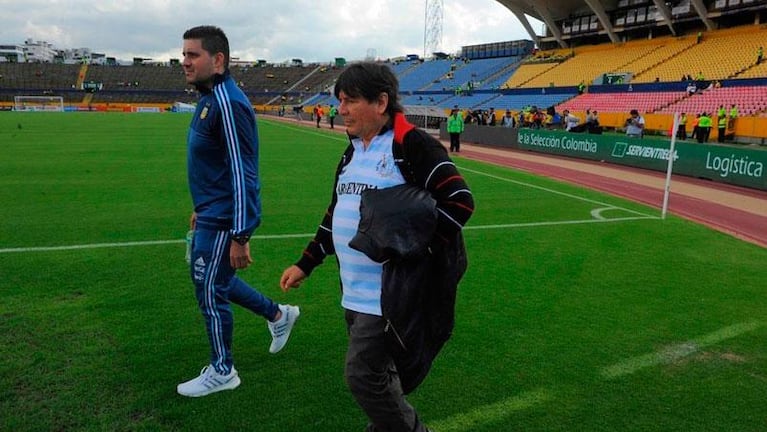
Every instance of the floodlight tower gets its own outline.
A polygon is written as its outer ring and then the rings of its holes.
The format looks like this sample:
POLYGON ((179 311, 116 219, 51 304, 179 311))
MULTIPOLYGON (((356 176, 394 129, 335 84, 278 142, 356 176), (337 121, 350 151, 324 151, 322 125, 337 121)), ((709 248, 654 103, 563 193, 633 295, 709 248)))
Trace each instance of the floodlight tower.
POLYGON ((443 0, 426 0, 425 5, 425 17, 424 40, 424 58, 433 53, 441 50, 442 39, 443 15, 443 0))

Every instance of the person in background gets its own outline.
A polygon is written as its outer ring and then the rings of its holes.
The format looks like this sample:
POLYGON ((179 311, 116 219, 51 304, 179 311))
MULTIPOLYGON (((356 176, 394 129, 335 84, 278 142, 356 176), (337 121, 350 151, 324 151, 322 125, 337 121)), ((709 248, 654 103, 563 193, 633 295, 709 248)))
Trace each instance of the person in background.
POLYGON ((496 126, 496 122, 497 122, 496 118, 496 114, 494 110, 494 108, 490 108, 487 117, 487 125, 490 126, 496 126))
POLYGON ((576 116, 571 114, 569 110, 565 109, 563 112, 563 120, 565 127, 565 131, 571 131, 579 125, 580 119, 576 116))
POLYGON ((724 104, 720 105, 717 111, 717 117, 719 118, 723 118, 727 116, 727 111, 724 105, 722 105, 724 104))
POLYGON ((626 135, 632 137, 642 138, 643 136, 645 125, 645 121, 643 117, 639 114, 638 110, 632 109, 630 112, 630 118, 626 122, 626 135))
POLYGON ((334 129, 334 120, 338 113, 338 110, 335 106, 331 104, 329 108, 328 116, 331 130, 332 129, 334 129))
POLYGON ((598 111, 592 109, 591 114, 591 122, 587 126, 588 133, 593 134, 602 134, 603 129, 600 123, 598 111))
POLYGON ((698 132, 697 137, 698 143, 704 143, 708 142, 711 128, 713 124, 712 118, 705 112, 702 112, 698 124, 698 132))
POLYGON ((188 132, 188 180, 194 208, 189 227, 194 230, 190 256, 190 271, 199 307, 202 313, 211 350, 209 364, 203 368, 199 376, 176 386, 182 396, 199 397, 215 392, 234 389, 241 384, 232 356, 233 318, 230 303, 235 303, 266 319, 272 340, 269 352, 276 353, 284 347, 300 311, 298 307, 278 304, 254 289, 235 275, 237 270, 247 268, 252 262, 249 244, 252 233, 260 223, 261 215, 258 148, 259 144, 255 113, 249 100, 232 78, 229 69, 229 43, 225 34, 219 27, 202 26, 189 29, 183 35, 183 68, 187 83, 195 86, 201 95, 188 132))
POLYGON ((732 131, 734 131, 735 124, 735 120, 738 118, 739 114, 738 108, 737 108, 736 104, 732 103, 729 112, 729 117, 728 128, 732 131))
POLYGON ((697 140, 699 136, 700 132, 700 119, 701 115, 700 114, 696 114, 696 116, 692 123, 693 127, 693 129, 690 138, 692 140, 697 140))
POLYGON ((512 114, 510 110, 507 109, 503 118, 502 119, 502 126, 508 128, 514 128, 516 123, 516 119, 515 118, 512 114))
MULTIPOLYGON (((336 81, 334 92, 340 102, 339 111, 344 118, 350 142, 335 171, 335 182, 329 206, 316 233, 296 263, 284 270, 279 284, 284 291, 298 287, 327 256, 336 254, 342 291, 341 303, 344 309, 349 339, 344 373, 351 393, 368 418, 367 432, 428 432, 415 410, 404 397, 418 383, 406 381, 396 355, 419 356, 424 352, 418 343, 402 350, 403 330, 424 331, 429 328, 447 326, 445 330, 452 329, 452 323, 445 322, 447 313, 451 316, 454 302, 448 301, 455 292, 466 263, 461 231, 475 209, 470 189, 440 142, 408 122, 399 101, 397 78, 388 66, 373 62, 361 62, 347 67, 336 81), (364 253, 349 246, 358 231, 362 215, 360 205, 366 193, 406 185, 413 185, 429 193, 436 203, 436 211, 429 219, 435 226, 424 265, 409 265, 405 258, 374 260, 364 253), (394 318, 383 316, 387 300, 393 296, 397 297, 397 311, 413 310, 405 318, 410 322, 400 328, 394 318), (420 302, 401 292, 404 278, 412 282, 413 271, 427 271, 413 289, 423 298, 420 302), (425 309, 447 301, 452 304, 441 310, 436 320, 415 325, 411 320, 426 313, 425 309), (383 282, 394 272, 400 276, 393 282, 383 282)), ((386 231, 392 222, 390 218, 376 219, 370 230, 386 231)), ((400 202, 401 209, 407 207, 408 202, 400 202)))
POLYGON ((718 134, 717 141, 720 143, 724 143, 726 138, 727 124, 727 117, 723 116, 722 117, 718 117, 717 121, 718 129, 718 134))
POLYGON ((463 118, 457 108, 453 108, 447 122, 447 131, 450 137, 450 152, 460 152, 460 134, 464 131, 465 127, 463 118))
POLYGON ((323 107, 319 104, 317 104, 314 108, 313 112, 316 123, 316 127, 319 128, 321 127, 320 124, 322 117, 324 114, 323 107))
POLYGON ((684 112, 680 114, 676 138, 682 140, 686 140, 686 132, 687 116, 684 112))

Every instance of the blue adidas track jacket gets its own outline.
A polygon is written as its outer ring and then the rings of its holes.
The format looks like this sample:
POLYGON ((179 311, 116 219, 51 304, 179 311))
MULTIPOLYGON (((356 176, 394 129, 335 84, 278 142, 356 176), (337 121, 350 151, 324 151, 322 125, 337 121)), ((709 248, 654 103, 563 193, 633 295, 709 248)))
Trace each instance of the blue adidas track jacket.
POLYGON ((227 72, 222 75, 215 75, 213 89, 198 88, 201 94, 188 134, 188 176, 190 190, 199 227, 218 230, 229 230, 232 235, 250 235, 260 223, 261 214, 259 169, 258 164, 258 135, 255 114, 247 97, 227 72))

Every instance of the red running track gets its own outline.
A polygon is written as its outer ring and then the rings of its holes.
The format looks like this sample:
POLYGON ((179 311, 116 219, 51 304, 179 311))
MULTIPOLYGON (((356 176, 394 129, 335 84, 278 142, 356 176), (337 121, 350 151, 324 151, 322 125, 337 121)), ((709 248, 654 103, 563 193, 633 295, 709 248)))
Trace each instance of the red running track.
MULTIPOLYGON (((767 193, 761 191, 703 180, 677 176, 673 176, 668 208, 669 213, 700 223, 763 247, 767 247, 767 193), (719 192, 724 192, 750 198, 750 202, 758 207, 753 209, 741 209, 719 203, 716 199, 719 192), (674 193, 675 186, 680 187, 684 184, 704 187, 710 191, 707 197, 692 196, 681 193, 674 193)), ((479 146, 462 146, 461 156, 476 160, 514 168, 540 175, 573 183, 652 206, 661 209, 665 185, 665 174, 633 168, 610 165, 609 169, 625 171, 627 181, 593 173, 595 167, 603 167, 603 164, 578 160, 577 162, 559 157, 536 154, 535 161, 529 159, 529 153, 510 150, 489 149, 479 146), (652 177, 664 183, 659 187, 653 187, 628 180, 637 176, 652 177), (577 169, 585 164, 591 166, 588 172, 577 169)))

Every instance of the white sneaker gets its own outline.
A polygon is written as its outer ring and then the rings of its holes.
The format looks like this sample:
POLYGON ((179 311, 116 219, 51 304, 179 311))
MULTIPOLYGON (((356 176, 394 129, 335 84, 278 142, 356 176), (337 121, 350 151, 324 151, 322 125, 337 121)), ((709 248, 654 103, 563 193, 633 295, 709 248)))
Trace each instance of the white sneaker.
POLYGON ((300 315, 300 311, 299 307, 290 305, 279 305, 282 315, 278 321, 272 322, 267 321, 268 328, 273 338, 269 350, 270 353, 277 353, 285 346, 287 342, 295 322, 300 315))
POLYGON ((212 365, 207 365, 201 371, 198 377, 186 382, 182 383, 177 386, 177 391, 180 395, 192 397, 201 397, 218 391, 234 389, 240 385, 241 381, 236 370, 235 371, 234 366, 228 375, 222 375, 216 372, 212 365))

